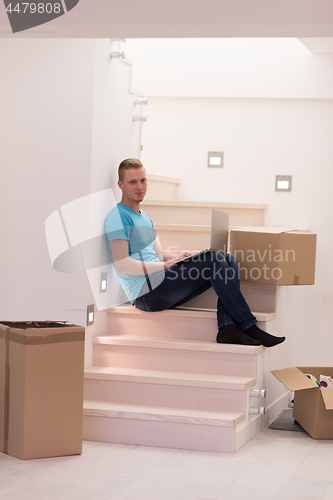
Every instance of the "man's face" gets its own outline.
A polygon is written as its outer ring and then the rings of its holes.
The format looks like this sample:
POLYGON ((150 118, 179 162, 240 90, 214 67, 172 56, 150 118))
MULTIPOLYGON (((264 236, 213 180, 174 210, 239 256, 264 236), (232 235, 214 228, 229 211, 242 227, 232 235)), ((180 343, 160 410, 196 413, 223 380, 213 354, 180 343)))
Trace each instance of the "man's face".
POLYGON ((146 194, 147 185, 146 173, 144 167, 139 169, 131 169, 125 170, 125 175, 123 181, 118 180, 118 185, 123 193, 123 198, 130 202, 134 202, 137 203, 143 201, 146 194))

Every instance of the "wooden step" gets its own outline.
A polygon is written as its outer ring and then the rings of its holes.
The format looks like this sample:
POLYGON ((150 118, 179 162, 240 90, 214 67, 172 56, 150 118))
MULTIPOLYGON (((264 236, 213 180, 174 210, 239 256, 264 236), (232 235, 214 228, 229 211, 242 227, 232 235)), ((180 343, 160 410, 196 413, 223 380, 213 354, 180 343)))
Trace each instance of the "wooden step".
MULTIPOLYGON (((217 326, 217 321, 216 310, 191 310, 185 305, 186 309, 176 308, 152 313, 140 310, 130 305, 125 305, 109 308, 107 312, 108 320, 108 332, 112 335, 121 335, 130 333, 134 336, 139 336, 170 339, 181 339, 202 340, 216 342, 217 326)), ((253 312, 257 319, 259 327, 265 328, 267 322, 275 318, 275 313, 269 313, 253 312)))
POLYGON ((262 346, 249 346, 225 344, 220 344, 210 341, 199 340, 158 339, 150 337, 121 335, 117 336, 102 336, 93 338, 93 366, 128 367, 138 369, 162 371, 172 371, 186 373, 200 373, 212 375, 223 375, 247 377, 256 377, 256 355, 264 350, 262 346))
POLYGON ((164 250, 172 251, 178 253, 184 251, 197 252, 210 247, 210 243, 211 225, 197 225, 175 224, 166 224, 154 223, 154 228, 159 237, 161 245, 164 250))
POLYGON ((255 378, 245 377, 215 376, 211 375, 143 370, 129 368, 101 367, 93 366, 85 370, 84 393, 84 400, 95 400, 107 402, 153 406, 229 412, 245 412, 246 389, 255 384, 255 378))
MULTIPOLYGON (((253 311, 261 311, 260 318, 257 318, 259 322, 268 321, 274 319, 270 314, 264 317, 263 317, 262 313, 275 313, 276 309, 277 285, 270 285, 254 283, 241 282, 240 288, 252 312, 253 311)), ((216 303, 217 299, 216 294, 213 288, 210 288, 204 293, 181 306, 182 309, 207 310, 216 310, 216 303)), ((259 313, 254 313, 255 315, 259 315, 259 313)), ((263 326, 258 325, 263 329, 263 326)))
POLYGON ((141 205, 142 209, 147 212, 155 224, 211 225, 211 209, 214 207, 229 213, 229 224, 232 226, 261 226, 265 225, 265 213, 269 206, 265 204, 232 203, 176 200, 159 200, 145 199, 141 205))
POLYGON ((160 200, 177 200, 177 192, 180 179, 171 177, 152 174, 147 174, 147 179, 148 183, 146 199, 149 200, 155 199, 160 200))
POLYGON ((102 402, 98 401, 84 401, 83 439, 87 440, 137 445, 153 446, 202 451, 225 452, 231 453, 235 451, 235 426, 243 420, 244 414, 235 412, 229 413, 198 410, 143 406, 102 402))

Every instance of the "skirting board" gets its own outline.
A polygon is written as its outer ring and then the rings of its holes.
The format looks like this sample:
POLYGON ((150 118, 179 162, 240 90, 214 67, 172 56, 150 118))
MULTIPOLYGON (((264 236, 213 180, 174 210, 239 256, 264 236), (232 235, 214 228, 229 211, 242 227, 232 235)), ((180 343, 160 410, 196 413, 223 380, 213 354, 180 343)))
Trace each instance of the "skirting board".
POLYGON ((258 415, 253 417, 248 421, 244 421, 237 425, 236 430, 236 434, 235 451, 237 451, 264 428, 269 426, 285 408, 287 408, 290 401, 291 393, 288 391, 276 401, 268 408, 266 408, 265 415, 258 415))

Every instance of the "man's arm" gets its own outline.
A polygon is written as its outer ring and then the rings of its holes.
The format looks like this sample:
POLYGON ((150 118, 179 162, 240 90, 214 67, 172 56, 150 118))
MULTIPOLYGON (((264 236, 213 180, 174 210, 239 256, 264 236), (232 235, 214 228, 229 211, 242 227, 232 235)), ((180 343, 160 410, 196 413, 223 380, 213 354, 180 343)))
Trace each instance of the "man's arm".
POLYGON ((154 241, 153 248, 155 252, 157 257, 158 257, 160 261, 162 261, 166 260, 163 253, 159 238, 159 236, 157 235, 154 241))
POLYGON ((111 249, 116 269, 119 274, 143 275, 152 273, 160 271, 168 268, 172 266, 177 258, 169 259, 164 262, 142 262, 133 258, 129 257, 129 245, 128 240, 117 239, 115 240, 110 240, 111 249))

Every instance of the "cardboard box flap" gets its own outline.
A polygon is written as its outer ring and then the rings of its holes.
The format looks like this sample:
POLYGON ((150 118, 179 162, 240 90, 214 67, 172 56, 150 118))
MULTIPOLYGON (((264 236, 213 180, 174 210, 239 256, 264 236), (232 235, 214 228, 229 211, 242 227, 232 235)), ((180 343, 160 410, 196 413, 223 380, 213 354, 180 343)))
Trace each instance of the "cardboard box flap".
POLYGON ((230 229, 233 231, 254 232, 260 233, 264 233, 279 234, 289 232, 298 232, 298 228, 282 227, 258 226, 243 226, 241 227, 234 227, 230 229))
POLYGON ((322 387, 321 390, 322 395, 326 409, 328 410, 332 410, 333 408, 333 388, 329 387, 322 387))
POLYGON ((85 335, 85 331, 84 327, 72 324, 62 321, 20 321, 16 322, 10 321, 2 321, 0 324, 0 338, 7 337, 10 341, 26 345, 35 345, 79 341, 84 340, 85 335))
POLYGON ((271 371, 272 374, 286 387, 291 391, 295 391, 303 389, 313 388, 317 386, 303 373, 296 367, 291 368, 287 368, 278 370, 271 371))

